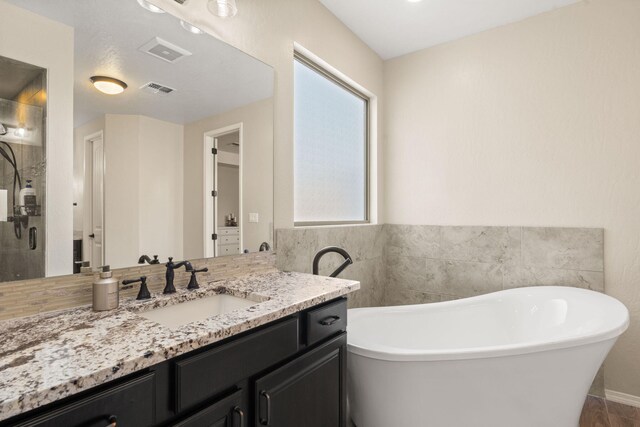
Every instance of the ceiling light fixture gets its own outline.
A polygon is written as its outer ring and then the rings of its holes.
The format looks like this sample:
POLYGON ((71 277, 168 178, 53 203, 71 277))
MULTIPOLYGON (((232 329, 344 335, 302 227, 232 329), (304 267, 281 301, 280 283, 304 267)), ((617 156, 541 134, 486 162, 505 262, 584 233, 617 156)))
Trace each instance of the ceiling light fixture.
POLYGON ((209 0, 207 7, 211 13, 217 16, 224 18, 232 17, 236 15, 238 10, 237 11, 236 0, 209 0))
POLYGON ((138 4, 145 9, 151 12, 160 14, 165 13, 165 11, 159 7, 145 0, 137 0, 138 4))
POLYGON ((91 76, 90 81, 94 84, 95 88, 104 93, 110 95, 114 95, 122 93, 128 87, 126 83, 120 80, 114 78, 103 76, 91 76))
POLYGON ((186 30, 193 34, 200 35, 198 34, 203 34, 203 30, 185 21, 181 20, 180 21, 180 25, 186 30))

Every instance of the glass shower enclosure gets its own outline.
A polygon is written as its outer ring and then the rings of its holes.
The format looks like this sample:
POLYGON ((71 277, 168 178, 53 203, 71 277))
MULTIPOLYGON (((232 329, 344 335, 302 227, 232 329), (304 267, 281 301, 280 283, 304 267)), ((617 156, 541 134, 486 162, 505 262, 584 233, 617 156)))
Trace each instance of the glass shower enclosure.
POLYGON ((47 70, 42 68, 4 57, 0 57, 0 282, 45 277, 45 234, 46 158, 45 154, 47 95, 47 70))

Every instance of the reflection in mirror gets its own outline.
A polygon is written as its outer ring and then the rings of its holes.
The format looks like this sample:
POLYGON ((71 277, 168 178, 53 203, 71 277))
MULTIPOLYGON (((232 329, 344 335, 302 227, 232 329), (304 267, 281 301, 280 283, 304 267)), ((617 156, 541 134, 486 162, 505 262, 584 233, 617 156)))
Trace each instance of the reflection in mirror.
MULTIPOLYGON (((74 28, 73 159, 73 188, 54 189, 46 196, 54 198, 61 192, 73 192, 73 235, 65 242, 39 242, 36 251, 29 251, 29 227, 37 227, 40 237, 45 229, 44 186, 46 175, 37 173, 38 165, 44 170, 44 144, 61 144, 46 138, 45 128, 46 106, 17 100, 21 90, 35 92, 35 83, 46 84, 46 70, 7 59, 0 60, 0 114, 0 121, 13 133, 20 124, 12 110, 18 101, 29 114, 29 138, 1 143, 17 152, 21 183, 17 183, 15 204, 12 198, 14 169, 9 148, 0 159, 0 208, 3 281, 45 276, 44 251, 56 251, 73 242, 73 259, 68 260, 68 272, 79 272, 82 261, 92 267, 108 264, 115 268, 167 261, 168 257, 192 259, 259 251, 263 242, 272 247, 273 203, 273 68, 206 34, 195 34, 168 13, 154 13, 139 6, 137 0, 8 0, 15 5, 55 22, 74 28), (21 227, 2 218, 4 202, 10 217, 28 178, 32 180, 37 205, 43 205, 42 217, 28 216, 28 224, 21 227), (25 235, 10 260, 5 255, 5 241, 14 228, 25 235), (28 272, 17 273, 4 267, 5 263, 27 266, 28 272), (6 88, 4 75, 15 75, 13 88, 6 88), (42 261, 38 269, 27 257, 35 257, 39 250, 42 261)), ((47 174, 65 166, 49 164, 47 174)))
POLYGON ((43 277, 45 268, 44 246, 34 241, 34 229, 44 233, 45 227, 41 209, 45 194, 45 178, 44 159, 45 155, 46 89, 47 74, 45 69, 0 56, 0 281, 43 277))

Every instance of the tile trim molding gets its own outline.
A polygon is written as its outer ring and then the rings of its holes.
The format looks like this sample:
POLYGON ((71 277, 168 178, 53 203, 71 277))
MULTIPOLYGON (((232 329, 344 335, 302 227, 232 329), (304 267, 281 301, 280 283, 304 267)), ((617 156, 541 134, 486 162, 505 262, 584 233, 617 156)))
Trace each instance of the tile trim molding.
POLYGON ((608 389, 605 389, 605 395, 606 399, 610 401, 640 408, 640 396, 637 396, 616 391, 608 389))

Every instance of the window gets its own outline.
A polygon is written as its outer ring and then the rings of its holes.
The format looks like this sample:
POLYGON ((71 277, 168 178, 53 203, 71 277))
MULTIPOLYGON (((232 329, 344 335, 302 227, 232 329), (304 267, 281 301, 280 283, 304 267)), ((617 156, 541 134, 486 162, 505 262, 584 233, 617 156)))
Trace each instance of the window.
POLYGON ((294 65, 294 225, 313 225, 359 223, 368 222, 368 144, 369 101, 367 97, 296 52, 294 65))

